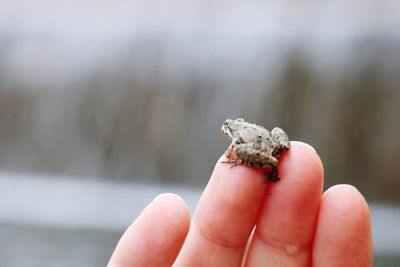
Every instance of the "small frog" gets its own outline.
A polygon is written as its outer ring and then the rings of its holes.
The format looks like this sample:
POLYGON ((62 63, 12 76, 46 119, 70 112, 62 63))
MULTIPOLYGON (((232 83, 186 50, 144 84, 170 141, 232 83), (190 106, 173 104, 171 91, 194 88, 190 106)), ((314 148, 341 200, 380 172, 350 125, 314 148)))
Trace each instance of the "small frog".
POLYGON ((280 180, 277 167, 280 154, 282 151, 290 149, 290 142, 286 133, 280 128, 276 127, 270 132, 262 126, 246 122, 242 117, 234 120, 230 119, 227 119, 222 126, 222 133, 232 141, 225 154, 228 160, 226 163, 233 163, 234 165, 242 164, 261 169, 266 169, 267 173, 266 174, 268 180, 274 182, 280 180))

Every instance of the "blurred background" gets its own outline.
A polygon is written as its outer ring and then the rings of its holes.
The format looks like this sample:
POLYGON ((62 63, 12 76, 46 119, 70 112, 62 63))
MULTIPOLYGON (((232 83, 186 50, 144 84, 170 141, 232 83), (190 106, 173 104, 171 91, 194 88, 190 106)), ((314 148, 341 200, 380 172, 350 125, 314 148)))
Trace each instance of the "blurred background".
POLYGON ((400 153, 400 4, 396 1, 248 1, 119 1, 86 1, 4 0, 0 2, 0 265, 12 267, 29 266, 104 266, 123 231, 152 198, 163 192, 177 192, 187 201, 192 212, 216 161, 229 143, 219 131, 224 119, 241 117, 271 129, 275 126, 283 127, 292 140, 301 140, 314 146, 324 162, 326 187, 339 183, 353 183, 366 197, 372 212, 375 248, 375 266, 400 266, 400 232, 397 225, 400 220, 400 177, 398 169, 400 153))

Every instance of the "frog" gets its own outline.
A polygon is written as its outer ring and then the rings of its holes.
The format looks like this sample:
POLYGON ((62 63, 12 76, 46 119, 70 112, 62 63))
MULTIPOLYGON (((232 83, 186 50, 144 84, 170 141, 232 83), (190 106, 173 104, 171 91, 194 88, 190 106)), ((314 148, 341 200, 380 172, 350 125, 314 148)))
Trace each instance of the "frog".
POLYGON ((242 118, 235 119, 227 119, 223 124, 221 129, 224 135, 231 140, 231 143, 225 152, 225 157, 228 159, 223 163, 229 163, 233 164, 231 167, 238 165, 245 165, 265 171, 264 173, 268 181, 275 182, 280 180, 278 172, 278 166, 279 158, 282 152, 290 149, 290 143, 288 135, 280 128, 276 127, 269 131, 262 126, 247 122, 242 118))

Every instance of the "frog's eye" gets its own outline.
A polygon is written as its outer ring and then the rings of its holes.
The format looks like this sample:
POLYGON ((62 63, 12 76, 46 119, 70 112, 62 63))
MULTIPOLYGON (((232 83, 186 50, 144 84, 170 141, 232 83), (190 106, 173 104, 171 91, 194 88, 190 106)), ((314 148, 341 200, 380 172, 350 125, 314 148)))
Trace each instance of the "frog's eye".
POLYGON ((222 125, 224 126, 220 129, 224 132, 227 133, 230 133, 227 135, 232 135, 233 131, 228 122, 226 122, 222 125))

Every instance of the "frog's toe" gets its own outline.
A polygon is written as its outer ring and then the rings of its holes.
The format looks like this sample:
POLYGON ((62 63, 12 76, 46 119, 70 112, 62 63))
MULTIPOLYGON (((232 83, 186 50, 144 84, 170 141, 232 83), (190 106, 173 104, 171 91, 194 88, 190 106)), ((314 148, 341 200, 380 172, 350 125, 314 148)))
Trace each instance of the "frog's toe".
POLYGON ((267 180, 272 182, 276 182, 280 180, 279 176, 278 175, 278 171, 276 170, 272 170, 272 171, 266 174, 267 180))
POLYGON ((233 159, 232 160, 228 160, 220 162, 223 163, 232 164, 229 168, 235 167, 236 166, 243 163, 242 162, 241 160, 233 159))

